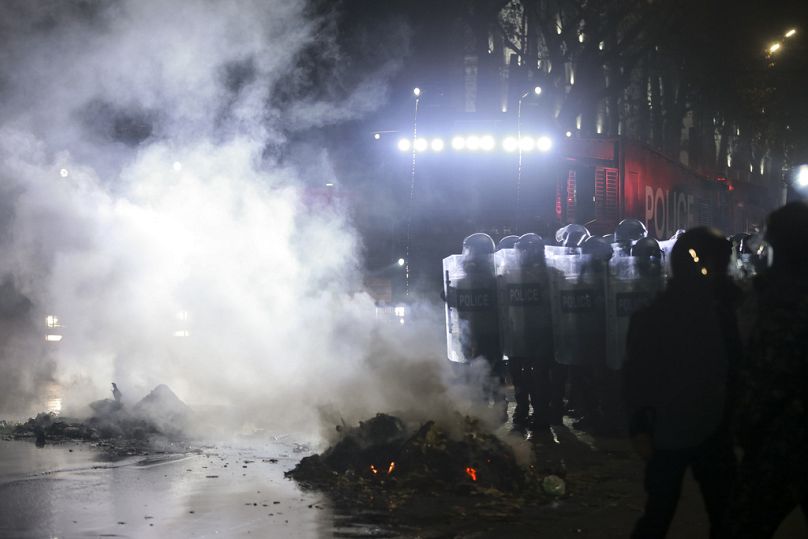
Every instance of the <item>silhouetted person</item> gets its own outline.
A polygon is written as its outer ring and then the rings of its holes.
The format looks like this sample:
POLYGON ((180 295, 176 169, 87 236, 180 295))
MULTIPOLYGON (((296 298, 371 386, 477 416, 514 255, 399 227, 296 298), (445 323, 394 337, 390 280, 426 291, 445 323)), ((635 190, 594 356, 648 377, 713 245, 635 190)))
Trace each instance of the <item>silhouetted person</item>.
POLYGON ((746 353, 739 371, 738 402, 736 416, 737 438, 744 452, 729 508, 726 537, 767 538, 773 535, 784 518, 800 503, 804 514, 808 517, 808 205, 800 202, 789 204, 773 212, 768 219, 766 237, 773 251, 773 263, 769 271, 755 279, 753 300, 756 304, 756 320, 752 326, 746 353))
POLYGON ((731 252, 730 244, 715 231, 701 227, 688 231, 678 239, 671 253, 672 278, 667 287, 648 307, 639 310, 632 316, 627 337, 627 360, 625 366, 625 390, 632 440, 637 451, 646 460, 645 483, 647 498, 644 513, 637 523, 632 538, 665 537, 678 503, 684 474, 689 467, 700 486, 711 525, 711 537, 716 537, 724 512, 734 474, 735 462, 727 419, 730 367, 741 352, 733 306, 739 292, 726 275, 731 252))
POLYGON ((115 383, 113 381, 112 386, 112 390, 113 396, 115 401, 119 403, 121 402, 122 394, 115 383))

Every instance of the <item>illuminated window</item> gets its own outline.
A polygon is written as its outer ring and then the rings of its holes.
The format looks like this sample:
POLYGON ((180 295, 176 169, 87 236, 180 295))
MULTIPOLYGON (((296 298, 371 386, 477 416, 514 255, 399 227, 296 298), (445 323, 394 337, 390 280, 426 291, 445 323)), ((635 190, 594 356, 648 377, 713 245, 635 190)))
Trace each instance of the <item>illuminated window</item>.
POLYGON ((56 328, 61 327, 61 325, 57 316, 53 315, 48 315, 46 318, 46 324, 48 328, 56 328))

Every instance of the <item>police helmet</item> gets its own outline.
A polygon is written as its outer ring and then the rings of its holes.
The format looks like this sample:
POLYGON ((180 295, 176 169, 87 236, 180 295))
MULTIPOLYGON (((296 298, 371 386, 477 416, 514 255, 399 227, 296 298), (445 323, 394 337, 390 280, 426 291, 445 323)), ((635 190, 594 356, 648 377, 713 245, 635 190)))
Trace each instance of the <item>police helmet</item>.
POLYGON ((519 237, 515 235, 509 235, 500 239, 496 246, 496 250, 499 251, 499 250, 513 248, 516 243, 519 239, 519 237))
POLYGON ((556 242, 560 245, 566 247, 580 247, 586 239, 592 236, 589 231, 583 225, 577 224, 569 224, 557 230, 555 236, 556 242))
POLYGON ((707 227, 697 227, 687 231, 678 238, 671 252, 671 267, 674 279, 681 281, 695 281, 712 280, 718 277, 726 277, 731 254, 731 244, 717 230, 707 227))
POLYGON ((658 242, 654 238, 646 237, 638 240, 631 248, 631 256, 646 258, 661 258, 661 250, 658 242))
POLYGON ((613 247, 602 238, 593 236, 588 238, 581 244, 582 253, 591 255, 595 260, 604 261, 608 261, 614 255, 613 247))
POLYGON ((632 244, 642 238, 647 237, 648 233, 646 226, 639 220, 631 218, 622 220, 617 226, 614 233, 614 239, 616 243, 625 244, 632 244))
POLYGON ((475 233, 470 235, 463 240, 463 250, 462 254, 467 257, 475 258, 492 254, 495 250, 495 245, 493 239, 488 235, 484 233, 475 233))
POLYGON ((530 263, 536 263, 544 260, 544 249, 545 245, 541 236, 534 233, 527 233, 519 237, 514 247, 520 252, 523 262, 530 263))

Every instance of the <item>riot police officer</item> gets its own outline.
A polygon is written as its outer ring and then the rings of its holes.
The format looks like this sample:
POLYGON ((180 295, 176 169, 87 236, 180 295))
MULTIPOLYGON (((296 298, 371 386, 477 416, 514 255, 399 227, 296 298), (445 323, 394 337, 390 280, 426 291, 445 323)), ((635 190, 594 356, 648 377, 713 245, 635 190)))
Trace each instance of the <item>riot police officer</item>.
POLYGON ((444 291, 446 302, 447 348, 450 361, 458 363, 467 363, 479 359, 486 360, 491 375, 484 391, 489 400, 493 399, 495 406, 501 407, 504 415, 507 404, 502 389, 504 370, 499 334, 499 325, 496 298, 496 283, 494 259, 495 244, 488 234, 474 233, 463 240, 463 254, 450 256, 444 259, 444 291))
POLYGON ((503 350, 508 359, 509 369, 514 386, 516 405, 513 416, 513 427, 518 430, 524 430, 532 421, 527 417, 532 403, 534 419, 546 423, 550 410, 550 393, 548 387, 538 387, 548 376, 548 368, 553 365, 552 328, 550 311, 549 284, 543 239, 536 234, 528 233, 519 238, 512 249, 498 252, 497 272, 498 276, 503 350))
POLYGON ((588 414, 593 411, 592 371, 596 363, 602 363, 605 344, 604 329, 604 298, 605 276, 602 255, 611 256, 611 248, 599 238, 592 238, 588 230, 581 225, 571 224, 556 231, 556 239, 561 246, 550 250, 552 255, 547 261, 556 270, 551 281, 551 303, 555 354, 556 362, 567 367, 569 384, 567 405, 570 411, 578 415, 588 414))

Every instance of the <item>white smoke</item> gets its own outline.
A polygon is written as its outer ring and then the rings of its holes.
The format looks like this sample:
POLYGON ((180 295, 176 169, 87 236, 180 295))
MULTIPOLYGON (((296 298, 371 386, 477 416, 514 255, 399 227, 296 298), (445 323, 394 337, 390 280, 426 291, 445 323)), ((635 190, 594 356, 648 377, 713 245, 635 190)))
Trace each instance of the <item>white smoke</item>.
MULTIPOLYGON (((46 314, 59 315, 63 340, 43 351, 41 336, 26 350, 6 339, 0 360, 6 390, 0 398, 0 413, 21 411, 52 381, 61 386, 67 411, 77 411, 90 400, 108 396, 110 381, 116 381, 126 397, 137 398, 159 383, 165 383, 191 405, 229 410, 235 424, 311 430, 324 409, 352 422, 376 411, 410 410, 436 414, 454 407, 442 382, 445 366, 438 330, 443 321, 430 310, 408 331, 375 322, 373 300, 361 290, 360 245, 339 204, 319 203, 304 187, 295 164, 279 160, 288 132, 352 118, 379 106, 386 97, 384 82, 394 68, 383 64, 348 95, 332 102, 307 96, 297 99, 279 86, 295 79, 296 59, 307 46, 322 45, 324 57, 334 56, 333 39, 322 36, 323 24, 307 15, 307 5, 301 1, 133 1, 112 3, 11 1, 0 8, 1 49, 0 66, 0 276, 33 304, 24 316, 43 321, 46 314)), ((327 158, 318 157, 324 164, 317 185, 335 180, 327 158)))

